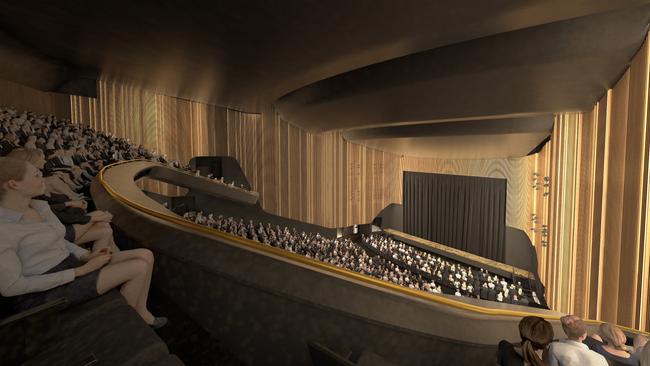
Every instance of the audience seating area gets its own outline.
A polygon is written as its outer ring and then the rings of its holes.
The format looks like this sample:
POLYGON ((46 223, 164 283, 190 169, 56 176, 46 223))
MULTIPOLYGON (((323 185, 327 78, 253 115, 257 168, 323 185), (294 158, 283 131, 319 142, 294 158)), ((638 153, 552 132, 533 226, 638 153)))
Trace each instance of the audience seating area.
MULTIPOLYGON (((525 289, 521 284, 483 269, 470 266, 434 254, 395 239, 383 233, 330 238, 318 233, 299 233, 296 229, 240 218, 217 216, 199 211, 187 211, 181 215, 187 220, 233 235, 242 237, 415 290, 481 299, 520 305, 538 303, 535 293, 525 289)), ((130 306, 116 289, 106 294, 75 306, 68 306, 65 298, 55 300, 20 313, 11 313, 0 300, 0 350, 2 365, 183 365, 182 360, 169 353, 167 346, 130 306)), ((53 188, 66 201, 87 201, 79 206, 82 215, 92 215, 89 208, 94 206, 88 195, 89 183, 103 166, 124 160, 143 159, 162 163, 197 177, 201 174, 176 161, 168 162, 165 157, 135 145, 126 139, 116 137, 49 116, 38 116, 30 112, 18 113, 14 108, 0 108, 0 157, 20 148, 41 150, 45 158, 43 172, 57 181, 53 188)), ((601 326, 599 335, 578 339, 591 349, 605 356, 609 365, 647 365, 642 357, 647 338, 638 335, 634 340, 613 327, 601 326), (613 344, 616 334, 619 338, 618 349, 629 354, 629 360, 620 360, 604 351, 613 344)), ((318 343, 310 343, 308 347, 313 365, 392 365, 369 350, 352 361, 350 354, 342 356, 318 343)), ((525 317, 519 327, 523 350, 526 342, 532 342, 537 350, 548 347, 555 338, 550 324, 540 317, 525 317), (536 329, 534 334, 525 333, 529 329, 536 329)), ((518 345, 504 340, 498 345, 498 361, 501 365, 518 364, 519 358, 536 366, 535 355, 516 353, 518 345)), ((231 188, 248 191, 218 177, 207 176, 203 178, 231 188)), ((563 327, 572 322, 571 318, 563 317, 563 327)))
POLYGON ((521 284, 494 274, 484 269, 471 267, 449 259, 443 258, 380 234, 358 237, 327 238, 318 233, 298 233, 295 228, 273 226, 269 223, 255 222, 251 219, 216 216, 202 212, 189 211, 182 214, 185 219, 221 231, 309 257, 339 267, 364 274, 405 287, 432 293, 439 293, 521 305, 527 305, 534 302, 539 304, 536 294, 528 290, 524 291, 521 284))
MULTIPOLYGON (((0 328, 0 352, 3 365, 21 364, 26 365, 184 365, 175 355, 170 355, 166 345, 129 305, 116 289, 97 298, 68 308, 65 297, 16 314, 11 312, 1 297, 0 328)), ((20 113, 13 108, 0 108, 0 156, 5 156, 15 150, 21 148, 41 150, 46 160, 43 169, 44 176, 55 177, 62 184, 54 186, 63 202, 86 202, 77 208, 81 216, 93 214, 87 209, 94 206, 88 195, 88 185, 100 168, 108 164, 127 159, 149 159, 166 163, 164 158, 126 140, 95 131, 85 126, 72 125, 68 120, 59 120, 53 116, 39 116, 30 112, 20 113)), ((69 212, 55 212, 59 218, 69 217, 69 212)), ((184 168, 177 162, 170 162, 176 168, 184 168)))

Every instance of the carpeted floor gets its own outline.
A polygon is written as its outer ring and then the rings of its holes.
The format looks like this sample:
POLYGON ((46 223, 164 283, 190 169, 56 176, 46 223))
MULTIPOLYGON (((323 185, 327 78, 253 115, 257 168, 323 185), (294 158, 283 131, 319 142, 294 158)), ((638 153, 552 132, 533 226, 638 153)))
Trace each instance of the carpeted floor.
POLYGON ((151 312, 155 315, 160 315, 168 317, 170 323, 156 332, 166 343, 170 352, 176 355, 188 366, 244 366, 245 364, 238 360, 234 354, 225 348, 223 344, 202 328, 160 291, 152 286, 148 302, 151 312))

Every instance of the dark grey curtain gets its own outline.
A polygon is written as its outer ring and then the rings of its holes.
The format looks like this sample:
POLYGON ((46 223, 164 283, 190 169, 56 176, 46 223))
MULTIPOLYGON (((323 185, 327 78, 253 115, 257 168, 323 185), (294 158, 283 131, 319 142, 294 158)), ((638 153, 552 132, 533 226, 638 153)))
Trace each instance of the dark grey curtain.
POLYGON ((507 180, 503 179, 413 172, 406 171, 403 176, 404 231, 410 234, 501 262, 505 260, 505 221, 507 180))

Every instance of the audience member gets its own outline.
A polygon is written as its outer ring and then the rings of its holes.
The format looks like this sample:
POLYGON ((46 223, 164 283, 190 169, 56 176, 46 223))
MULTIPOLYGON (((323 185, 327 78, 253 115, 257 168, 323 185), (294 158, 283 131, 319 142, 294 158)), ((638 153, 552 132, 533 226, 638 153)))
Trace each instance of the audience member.
MULTIPOLYGON (((48 184, 46 178, 45 190, 44 194, 35 198, 48 202, 52 211, 66 228, 66 232, 65 239, 76 244, 93 243, 93 250, 101 249, 105 247, 110 249, 114 253, 120 250, 114 242, 113 233, 110 223, 112 216, 110 213, 103 211, 86 212, 87 205, 86 201, 80 200, 71 200, 67 196, 54 193, 48 184)), ((7 157, 13 158, 27 162, 39 169, 43 167, 43 160, 42 151, 35 149, 25 149, 19 148, 11 152, 7 157)))
POLYGON ((147 308, 147 299, 153 266, 153 255, 149 250, 139 249, 113 253, 106 248, 90 252, 64 239, 65 229, 50 209, 46 202, 32 199, 43 194, 45 190, 45 183, 38 169, 25 161, 11 158, 0 158, 0 235, 4 239, 0 243, 0 293, 5 296, 18 312, 64 296, 70 306, 97 296, 117 287, 130 305, 135 309, 145 322, 156 328, 163 326, 168 321, 163 317, 154 317, 147 308))
POLYGON ((497 364, 503 366, 521 365, 544 366, 548 366, 547 346, 552 342, 554 335, 552 327, 550 323, 542 318, 534 316, 529 316, 522 318, 519 324, 519 330, 521 342, 515 345, 505 340, 501 341, 498 346, 497 364))
POLYGON ((608 360, 614 361, 620 364, 629 365, 638 365, 639 363, 640 352, 634 352, 630 353, 631 350, 626 345, 627 338, 621 329, 612 324, 606 323, 601 324, 597 335, 592 336, 588 343, 590 348, 602 355, 608 360))
POLYGON ((560 318, 563 330, 567 336, 567 339, 551 343, 549 347, 549 366, 580 366, 584 365, 607 366, 608 364, 604 356, 589 349, 587 345, 583 343, 587 336, 587 329, 585 324, 579 317, 572 315, 568 315, 560 318))

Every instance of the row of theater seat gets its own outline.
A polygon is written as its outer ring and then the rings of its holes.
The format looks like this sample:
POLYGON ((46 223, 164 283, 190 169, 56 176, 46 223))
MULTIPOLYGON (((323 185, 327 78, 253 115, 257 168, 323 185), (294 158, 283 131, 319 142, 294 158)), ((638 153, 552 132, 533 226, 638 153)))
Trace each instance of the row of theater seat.
POLYGON ((535 294, 529 290, 524 290, 521 284, 485 270, 465 265, 453 260, 440 257, 395 240, 383 234, 374 234, 353 240, 347 237, 337 238, 329 238, 317 233, 298 233, 295 228, 273 226, 269 223, 255 222, 247 218, 236 218, 197 211, 188 211, 182 214, 187 220, 225 232, 305 256, 402 286, 431 293, 442 293, 521 305, 539 303, 535 294))

